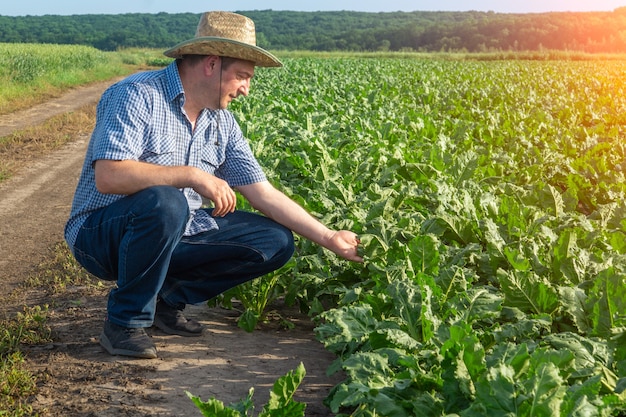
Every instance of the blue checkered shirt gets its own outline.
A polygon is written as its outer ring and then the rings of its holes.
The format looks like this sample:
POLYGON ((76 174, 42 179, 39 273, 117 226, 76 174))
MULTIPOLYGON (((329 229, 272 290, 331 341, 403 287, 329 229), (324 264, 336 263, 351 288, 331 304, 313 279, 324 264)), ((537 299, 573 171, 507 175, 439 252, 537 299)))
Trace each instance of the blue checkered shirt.
MULTIPOLYGON (((232 187, 264 181, 266 178, 232 113, 226 110, 203 110, 197 120, 194 131, 183 110, 185 96, 176 64, 172 63, 165 69, 136 74, 110 87, 102 96, 97 108, 96 125, 90 141, 74 198, 69 219, 65 228, 65 239, 72 248, 81 226, 92 212, 125 196, 99 193, 95 185, 94 162, 101 159, 116 160, 137 160, 160 165, 175 166, 187 165, 197 167, 226 181, 232 187)), ((202 210, 198 210, 203 204, 202 197, 191 188, 181 189, 188 201, 191 215, 184 234, 191 235, 218 228, 214 219, 202 210)))

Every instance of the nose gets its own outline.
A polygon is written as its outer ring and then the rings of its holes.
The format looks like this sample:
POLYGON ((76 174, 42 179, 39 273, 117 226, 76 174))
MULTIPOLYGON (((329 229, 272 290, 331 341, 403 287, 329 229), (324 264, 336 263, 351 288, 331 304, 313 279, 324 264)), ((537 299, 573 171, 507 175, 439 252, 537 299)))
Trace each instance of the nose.
POLYGON ((245 96, 243 97, 248 96, 250 88, 250 81, 248 80, 244 80, 238 90, 239 94, 245 96))

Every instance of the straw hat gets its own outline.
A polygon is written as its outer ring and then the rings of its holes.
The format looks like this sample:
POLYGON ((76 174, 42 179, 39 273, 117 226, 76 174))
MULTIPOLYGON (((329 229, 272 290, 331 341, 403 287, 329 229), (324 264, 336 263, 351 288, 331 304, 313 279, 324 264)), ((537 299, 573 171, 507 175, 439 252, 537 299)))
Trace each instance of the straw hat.
POLYGON ((273 55, 256 45, 255 23, 247 17, 235 13, 219 11, 205 12, 201 17, 197 28, 195 37, 183 42, 164 52, 167 57, 178 58, 188 54, 199 55, 215 55, 236 58, 251 61, 261 67, 279 67, 283 64, 273 55))

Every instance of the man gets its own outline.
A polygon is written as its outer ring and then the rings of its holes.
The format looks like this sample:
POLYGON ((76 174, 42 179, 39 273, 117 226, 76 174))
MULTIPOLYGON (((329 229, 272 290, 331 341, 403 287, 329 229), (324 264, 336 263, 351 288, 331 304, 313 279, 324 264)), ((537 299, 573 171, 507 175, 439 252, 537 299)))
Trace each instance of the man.
POLYGON ((117 286, 109 293, 106 319, 99 343, 111 354, 145 358, 156 358, 156 347, 144 329, 153 325, 170 334, 198 336, 203 326, 182 314, 185 305, 205 302, 230 288, 278 269, 293 255, 294 245, 292 231, 319 244, 346 259, 361 262, 357 254, 358 238, 352 231, 331 231, 268 182, 233 116, 226 108, 233 99, 248 94, 255 67, 282 67, 277 57, 256 46, 254 23, 246 17, 229 12, 207 12, 202 15, 195 37, 179 44, 164 54, 177 60, 166 68, 134 75, 110 87, 103 95, 98 105, 96 120, 64 235, 72 252, 80 264, 93 274, 105 280, 116 280, 117 286), (235 188, 263 215, 236 210, 235 188), (212 201, 213 209, 202 208, 203 198, 212 201))

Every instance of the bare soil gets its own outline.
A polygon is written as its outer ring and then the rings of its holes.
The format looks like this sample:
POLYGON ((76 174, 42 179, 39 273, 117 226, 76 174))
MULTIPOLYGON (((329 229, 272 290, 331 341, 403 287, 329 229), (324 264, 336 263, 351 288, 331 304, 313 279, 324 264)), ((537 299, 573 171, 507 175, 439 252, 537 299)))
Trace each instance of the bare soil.
MULTIPOLYGON (((266 403, 274 381, 303 362, 307 374, 295 397, 297 401, 306 402, 306 416, 333 416, 322 403, 331 388, 339 382, 340 376, 326 376, 326 369, 335 358, 314 338, 314 326, 308 318, 293 309, 277 305, 279 313, 297 325, 287 331, 272 322, 249 334, 238 328, 236 311, 200 306, 189 306, 185 312, 207 326, 202 337, 192 338, 165 335, 157 330, 150 330, 160 356, 151 360, 110 356, 97 344, 106 310, 107 283, 101 286, 88 285, 71 287, 59 293, 21 287, 62 240, 63 227, 69 212, 73 193, 83 160, 88 137, 80 136, 62 148, 21 168, 16 176, 0 184, 0 295, 0 318, 13 314, 24 306, 49 305, 48 321, 53 333, 53 343, 26 349, 27 366, 39 379, 38 393, 30 400, 34 410, 42 416, 90 416, 97 417, 130 416, 201 416, 200 412, 186 396, 187 390, 205 400, 213 397, 227 404, 243 399, 253 386, 256 412, 266 403)), ((101 93, 111 83, 101 83, 71 91, 63 96, 27 110, 0 117, 0 136, 41 123, 53 116, 97 101, 101 93)))

